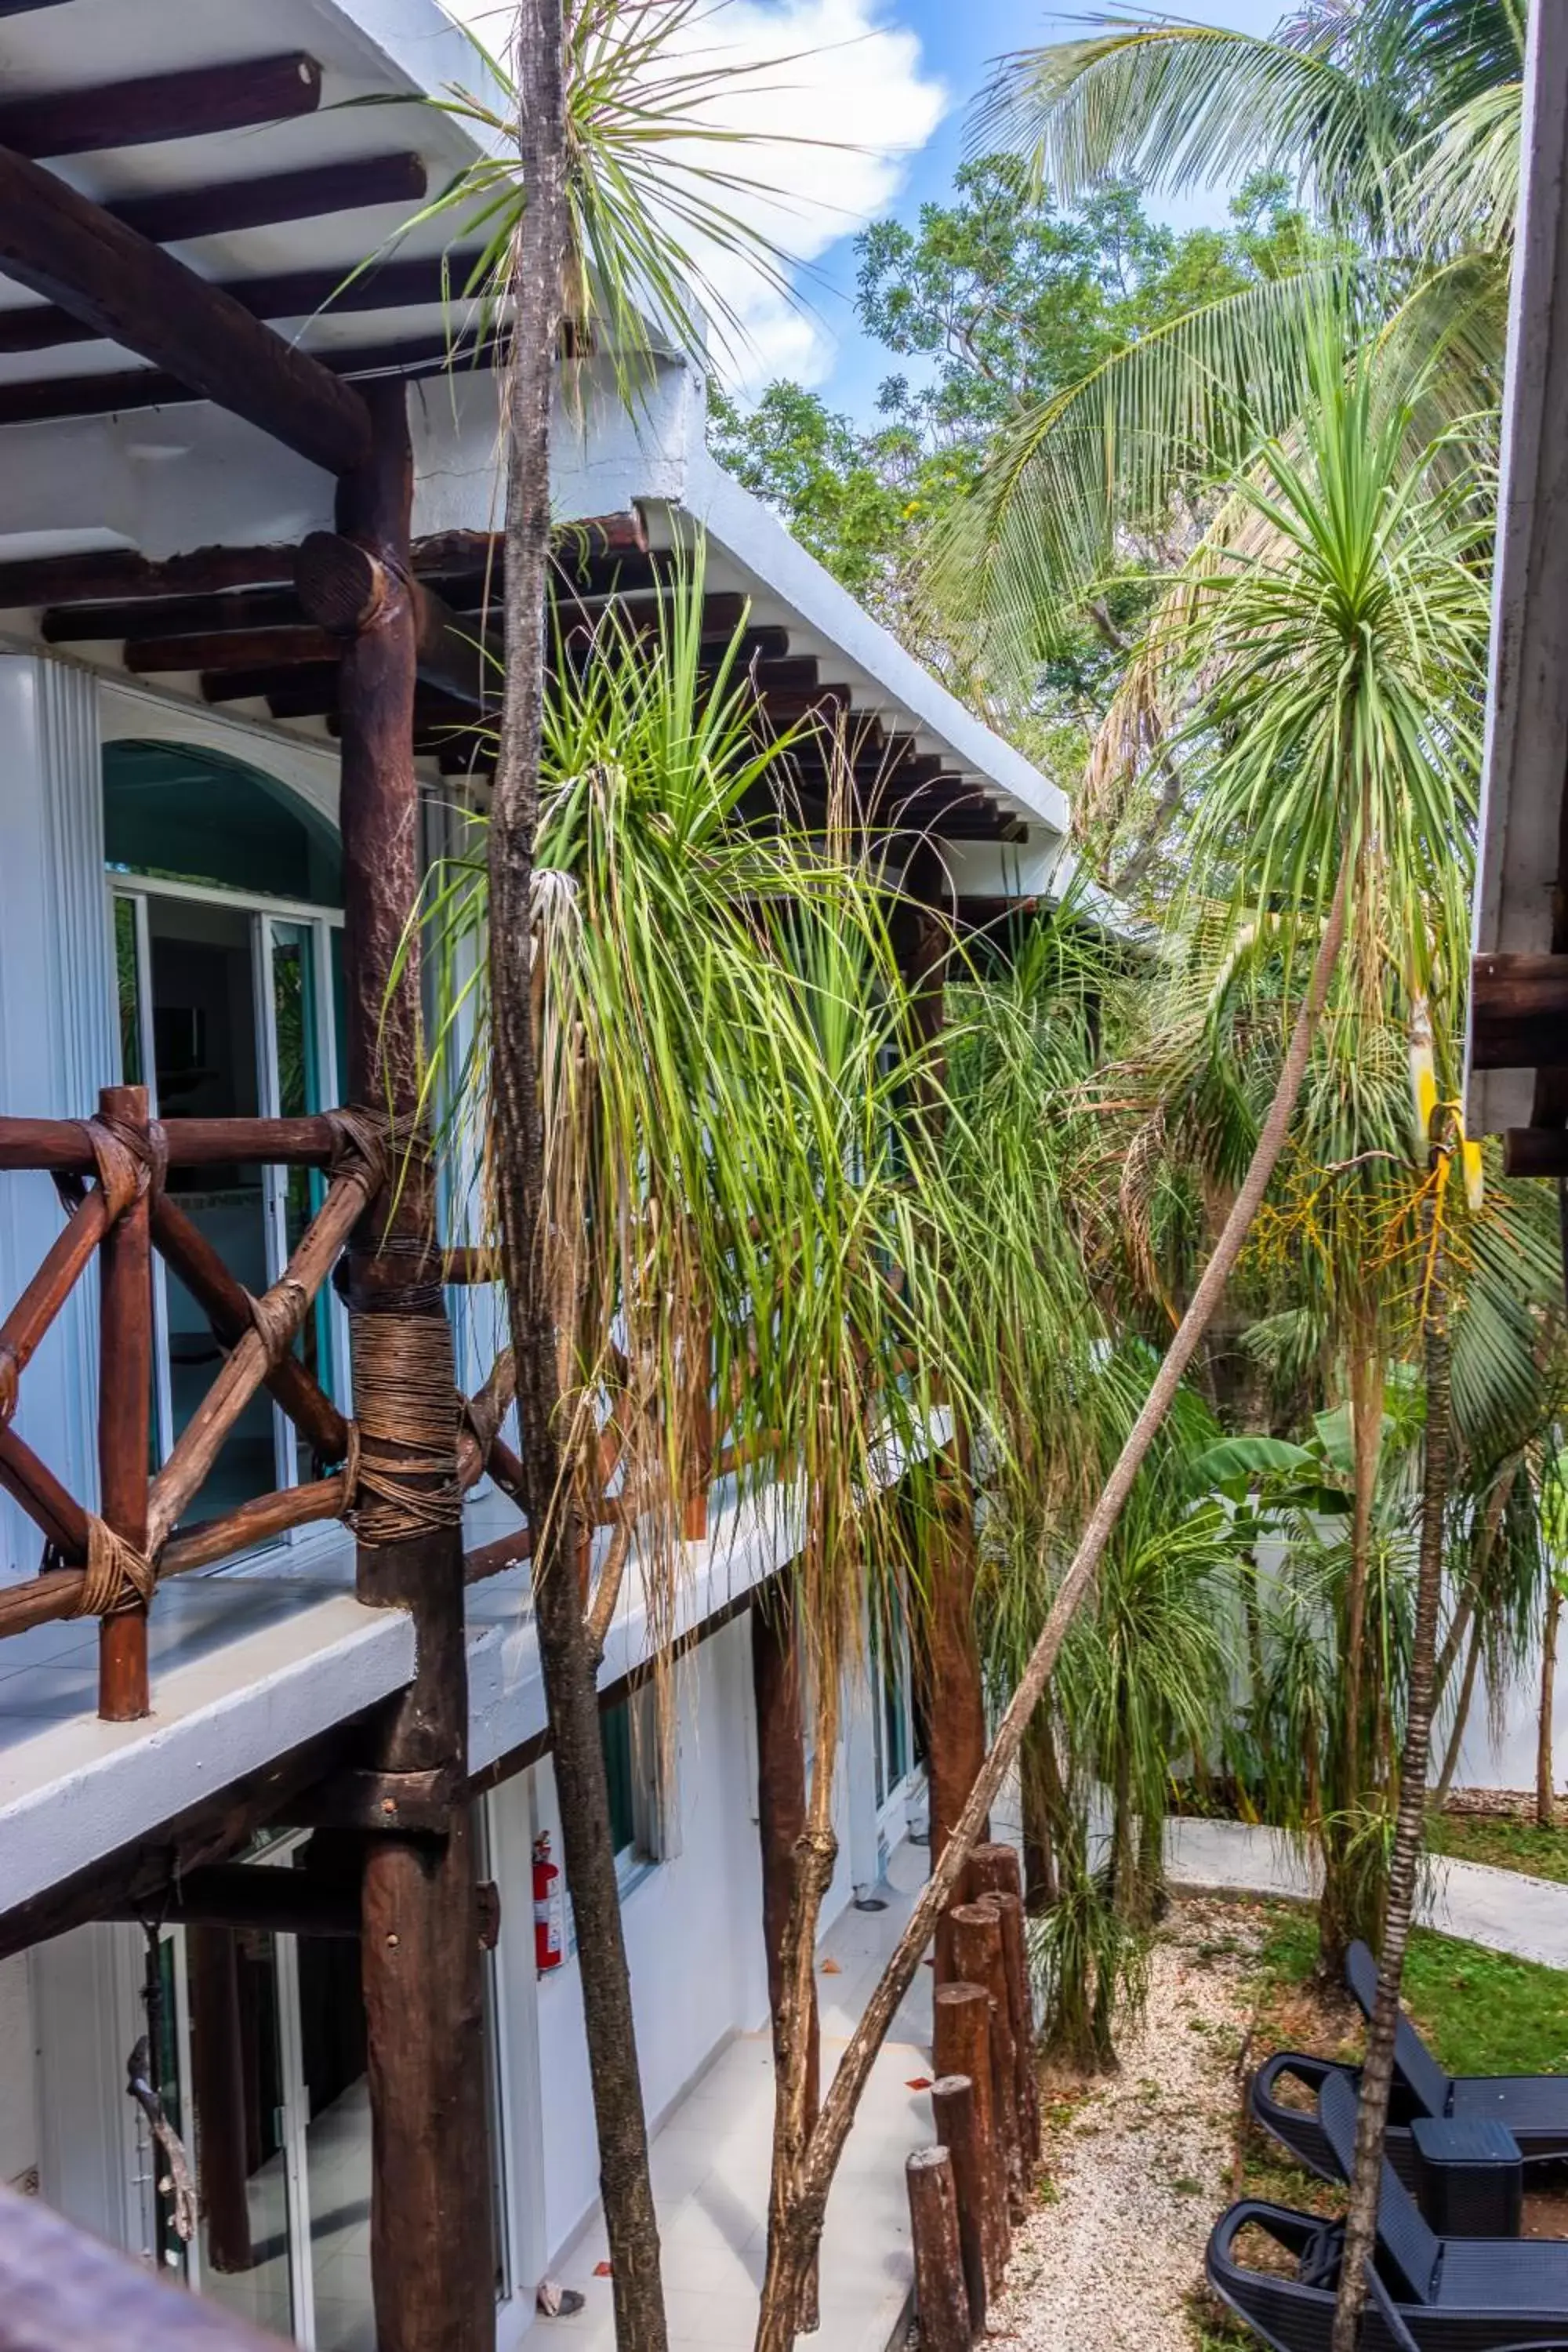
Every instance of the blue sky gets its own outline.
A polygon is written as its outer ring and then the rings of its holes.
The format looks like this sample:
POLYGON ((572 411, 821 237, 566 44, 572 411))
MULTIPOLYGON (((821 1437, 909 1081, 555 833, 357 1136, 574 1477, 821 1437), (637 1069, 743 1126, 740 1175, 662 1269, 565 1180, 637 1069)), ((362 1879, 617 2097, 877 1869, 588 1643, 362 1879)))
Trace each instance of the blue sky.
MULTIPOLYGON (((922 201, 942 200, 963 153, 968 102, 987 79, 992 59, 1007 51, 1077 29, 1089 9, 1045 10, 1024 0, 887 0, 876 21, 916 36, 923 74, 942 83, 947 108, 931 138, 903 163, 903 185, 887 210, 912 223, 922 201)), ((832 342, 828 371, 819 388, 833 404, 864 419, 871 415, 878 382, 897 364, 858 332, 850 305, 855 276, 852 237, 842 237, 813 266, 827 284, 808 277, 805 289, 832 342)), ((1280 0, 1191 0, 1178 13, 1260 34, 1270 32, 1284 10, 1280 0)), ((1224 218, 1225 197, 1220 194, 1153 207, 1178 226, 1224 218)))

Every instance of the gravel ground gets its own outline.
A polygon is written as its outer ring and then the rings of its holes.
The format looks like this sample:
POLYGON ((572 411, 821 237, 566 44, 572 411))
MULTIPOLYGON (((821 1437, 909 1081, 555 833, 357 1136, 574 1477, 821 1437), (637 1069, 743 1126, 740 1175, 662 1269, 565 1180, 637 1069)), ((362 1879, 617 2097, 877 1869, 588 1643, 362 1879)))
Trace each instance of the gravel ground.
POLYGON ((1054 2083, 1045 2154, 1050 2179, 1044 2199, 1016 2235, 1005 2294, 990 2313, 990 2332, 1037 2352, 1193 2352, 1195 2337, 1189 2300, 1201 2283, 1203 2249, 1213 2221, 1231 2198, 1239 2094, 1238 2067, 1249 2004, 1244 1983, 1246 1961, 1263 1932, 1242 1906, 1191 1898, 1175 1902, 1153 1948, 1149 2002, 1141 2028, 1122 2037, 1121 2072, 1089 2084, 1054 2083))

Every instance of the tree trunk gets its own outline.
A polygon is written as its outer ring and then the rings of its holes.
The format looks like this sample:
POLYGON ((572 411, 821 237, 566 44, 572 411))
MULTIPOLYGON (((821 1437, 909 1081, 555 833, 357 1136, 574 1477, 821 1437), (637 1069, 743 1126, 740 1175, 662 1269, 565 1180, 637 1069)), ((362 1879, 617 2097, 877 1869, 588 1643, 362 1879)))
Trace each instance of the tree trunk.
MULTIPOLYGON (((751 1612, 754 1693, 758 1748, 758 1812, 763 1878, 763 1927, 766 1956, 777 2096, 783 2098, 791 2056, 785 2034, 785 1948, 795 1882, 796 1851, 806 1826, 806 1782, 800 1664, 794 1591, 787 1579, 774 1603, 759 1602, 751 1612)), ((815 1973, 807 1995, 803 2115, 806 2138, 815 2126, 820 2101, 820 2022, 815 1973)), ((813 2333, 818 2324, 816 2264, 813 2263, 805 2277, 799 2324, 802 2333, 813 2333)))
POLYGON ((561 1471, 556 1339, 544 1268, 542 1138, 531 1010, 531 891, 539 796, 550 521, 550 423, 568 238, 563 0, 521 0, 516 32, 520 167, 527 193, 513 270, 514 329, 509 380, 505 601, 507 666, 489 837, 489 945, 492 1037, 492 1162, 514 1351, 529 1521, 533 1530, 532 1586, 562 1822, 564 1865, 577 1941, 617 2341, 622 2352, 663 2352, 667 2342, 658 2242, 592 1654, 577 1588, 579 1533, 571 1482, 561 1471))
POLYGON ((778 2345, 793 2345, 800 2326, 800 2314, 811 2307, 812 2282, 818 2266, 821 2224, 807 2231, 790 2226, 805 2203, 805 2164, 820 2130, 820 2114, 808 2130, 807 2112, 816 2100, 811 2068, 812 2041, 806 2021, 816 2007, 815 1957, 819 1913, 837 1863, 837 1844, 831 1824, 832 1785, 838 1731, 839 1675, 836 1665, 821 1662, 815 1675, 813 1769, 805 1823, 797 1843, 791 1900, 781 1954, 781 1991, 774 2032, 775 2067, 774 2124, 769 2202, 768 2254, 759 2327, 772 2324, 778 2345))
MULTIPOLYGON (((1373 1744, 1366 1736, 1365 1620, 1383 1411, 1384 1365, 1369 1334, 1361 1333, 1353 1344, 1350 1375, 1353 1475, 1351 1560, 1342 1620, 1341 1665, 1343 1694, 1343 1713, 1333 1785, 1333 1810, 1321 1834, 1324 1880, 1319 1912, 1321 1969, 1326 1976, 1338 1977, 1349 1942, 1366 1924, 1361 1915, 1352 1852, 1369 1776, 1368 1768, 1373 1744)), ((1373 1712, 1382 1696, 1373 1694, 1373 1712)))
POLYGON ((1332 2324, 1331 2352, 1356 2352, 1360 2317, 1365 2296, 1367 2265, 1373 2260, 1402 1977, 1425 1835, 1436 1628, 1440 1604, 1449 1463, 1450 1401, 1446 1277, 1440 1188, 1429 1213, 1423 1325, 1426 1416, 1416 1605, 1399 1798, 1374 2009, 1369 2029, 1361 2085, 1353 2175, 1349 2195, 1340 2282, 1332 2324))
MULTIPOLYGON (((930 1849, 932 1866, 939 1861, 985 1755, 985 1720, 982 1671, 974 1624, 976 1545, 967 1446, 961 1443, 934 1464, 930 1514, 925 1526, 927 1588, 921 1613, 921 1658, 925 1687, 930 1802, 930 1849)), ((949 1939, 938 1937, 937 1980, 945 1981, 949 1939)), ((965 1900, 969 1890, 961 1877, 954 1901, 965 1900)))
POLYGON ((1563 1596, 1554 1577, 1549 1585, 1544 1624, 1539 1710, 1536 1786, 1536 1821, 1541 1829, 1552 1829, 1555 1821, 1552 1726, 1555 1658, 1563 1596))
POLYGON ((770 2214, 769 2242, 755 2352, 785 2352, 792 2344, 801 2265, 820 2240, 829 2189, 875 2058, 1010 1768, 1049 1679, 1068 1627, 1088 1591, 1135 1478, 1176 1395, 1184 1374, 1218 1306, 1283 1149, 1342 942, 1350 875, 1349 856, 1343 855, 1308 991, 1294 1024, 1274 1097, 1247 1171, 1215 1246, 1132 1430, 1092 1512, 953 1834, 928 1882, 834 2074, 792 2196, 770 2214))
POLYGON ((1468 1648, 1453 1723, 1434 1800, 1435 1804, 1440 1809, 1447 1798, 1461 1750, 1463 1739, 1472 1705, 1483 1645, 1483 1627, 1479 1618, 1472 1623, 1468 1648))
POLYGON ((1026 1734, 1020 1757, 1026 1907, 1032 1912, 1046 1908, 1056 1900, 1058 1882, 1056 1851, 1059 1815, 1060 1787, 1048 1709, 1042 1708, 1026 1734))

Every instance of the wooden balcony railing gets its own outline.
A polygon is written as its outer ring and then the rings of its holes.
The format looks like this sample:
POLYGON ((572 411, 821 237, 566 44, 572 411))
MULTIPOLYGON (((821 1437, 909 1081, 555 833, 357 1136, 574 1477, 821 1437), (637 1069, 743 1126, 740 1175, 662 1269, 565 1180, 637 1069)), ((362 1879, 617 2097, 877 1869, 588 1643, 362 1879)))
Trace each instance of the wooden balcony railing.
MULTIPOLYGON (((310 1307, 366 1212, 397 1172, 398 1150, 384 1121, 360 1110, 295 1119, 151 1120, 144 1088, 105 1089, 95 1118, 75 1121, 0 1118, 0 1171, 44 1170, 53 1176, 68 1214, 64 1227, 0 1328, 0 1482, 38 1528, 46 1548, 37 1576, 0 1590, 0 1639, 61 1618, 100 1618, 100 1714, 111 1720, 134 1720, 150 1708, 146 1619, 159 1582, 218 1562, 310 1522, 353 1518, 360 1491, 358 1431, 294 1350, 310 1307), (280 1276, 258 1297, 243 1286, 164 1186, 167 1171, 240 1162, 315 1167, 326 1176, 325 1196, 280 1276), (13 1425, 28 1364, 94 1257, 100 1262, 99 1511, 88 1510, 13 1425), (220 1368, 159 1471, 148 1472, 153 1339, 152 1256, 156 1250, 204 1312, 224 1355, 220 1368), (247 1502, 211 1521, 183 1522, 242 1412, 264 1388, 307 1442, 321 1475, 247 1502)), ((522 1507, 522 1464, 501 1434, 515 1387, 509 1348, 473 1398, 452 1397, 457 1489, 466 1493, 486 1473, 522 1507)), ((682 1438, 691 1464, 685 1534, 705 1533, 707 1486, 715 1467, 712 1407, 696 1383, 682 1438)), ((625 1433, 613 1418, 601 1446, 599 1506, 588 1516, 600 1525, 626 1519, 626 1498, 611 1499, 625 1433)), ((494 1279, 491 1253, 464 1247, 442 1252, 437 1278, 448 1284, 494 1279)), ((469 1557, 470 1582, 527 1557, 527 1531, 469 1557)), ((616 1582, 631 1537, 627 1526, 619 1535, 616 1582)))

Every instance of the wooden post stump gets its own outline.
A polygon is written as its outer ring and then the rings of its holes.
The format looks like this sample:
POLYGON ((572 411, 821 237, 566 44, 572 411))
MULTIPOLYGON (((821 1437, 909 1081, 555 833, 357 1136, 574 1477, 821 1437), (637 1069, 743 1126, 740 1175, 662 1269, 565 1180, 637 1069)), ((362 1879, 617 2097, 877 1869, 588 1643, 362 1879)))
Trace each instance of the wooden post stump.
POLYGON ((1028 1965, 1021 1866, 1015 1848, 994 1843, 978 1847, 972 1861, 979 1891, 975 1900, 994 1904, 1000 1919, 1015 2049, 1017 2109, 1021 2141, 1026 2163, 1032 2166, 1038 2160, 1041 2146, 1041 2123, 1035 2063, 1035 2018, 1028 1965))
POLYGON ((1017 2072, 1000 1917, 990 1899, 957 1907, 951 1915, 954 1959, 960 1980, 982 1986, 993 2002, 990 2040, 995 2131, 1003 2158, 1008 2212, 1014 2224, 1020 2222, 1027 2210, 1026 2177, 1017 2107, 1017 2072))
POLYGON ((977 2337, 984 2332, 988 2303, 984 2233, 985 2195, 984 2156, 979 2136, 973 2083, 967 2074, 942 2075, 933 2082, 931 2095, 937 2132, 952 2160, 960 2240, 972 2334, 977 2337))
POLYGON ((970 2308, 963 2271, 952 2164, 948 2149, 939 2146, 915 2151, 908 2158, 906 2170, 910 2213, 919 2341, 922 2352, 968 2352, 971 2342, 970 2308))
POLYGON ((1001 2289, 1011 2248, 1005 2176, 995 2123, 991 2049, 991 1997, 982 1986, 962 1983, 937 1988, 933 1999, 933 2063, 938 2079, 963 2076, 970 2080, 979 2163, 976 2200, 988 2296, 994 2297, 1001 2289))
MULTIPOLYGON (((148 1198, 144 1190, 121 1213, 106 1234, 100 1252, 100 1381, 99 1422, 100 1513, 106 1526, 138 1554, 145 1552, 148 1538, 152 1350, 151 1248, 148 1198)), ((100 1717, 111 1722, 137 1720, 150 1713, 147 1607, 143 1604, 121 1608, 101 1618, 100 1628, 100 1717)), ((100 1118, 122 1129, 146 1129, 149 1097, 144 1087, 113 1087, 100 1093, 100 1118)))

